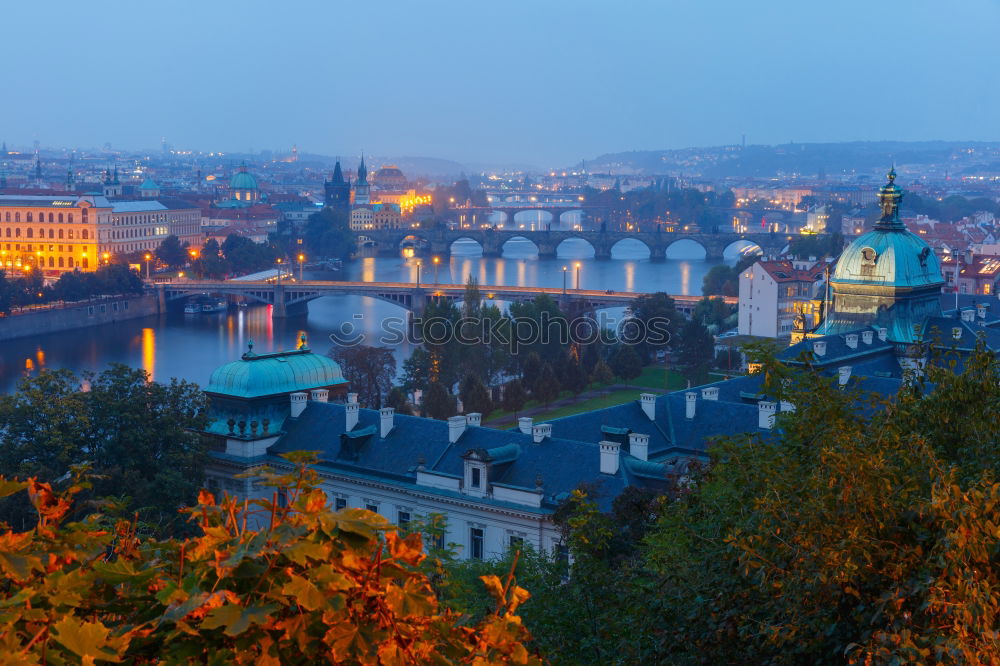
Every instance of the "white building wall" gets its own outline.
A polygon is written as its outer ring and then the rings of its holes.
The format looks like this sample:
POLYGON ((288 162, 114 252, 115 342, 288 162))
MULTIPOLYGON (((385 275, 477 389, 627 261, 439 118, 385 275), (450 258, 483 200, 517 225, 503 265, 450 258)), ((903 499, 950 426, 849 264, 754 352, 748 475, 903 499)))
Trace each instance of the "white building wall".
POLYGON ((778 336, 778 285, 759 263, 755 264, 742 272, 739 279, 739 290, 738 331, 740 335, 750 335, 773 338, 778 336))

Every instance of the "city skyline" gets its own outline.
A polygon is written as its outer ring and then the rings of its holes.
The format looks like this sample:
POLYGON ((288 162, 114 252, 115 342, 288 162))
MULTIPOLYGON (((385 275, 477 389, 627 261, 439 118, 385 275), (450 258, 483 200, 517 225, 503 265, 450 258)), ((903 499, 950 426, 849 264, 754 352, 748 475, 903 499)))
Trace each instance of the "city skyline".
POLYGON ((237 152, 298 146, 300 151, 330 155, 367 153, 427 156, 469 163, 516 164, 542 168, 566 166, 605 153, 741 143, 768 144, 863 140, 997 140, 990 113, 998 94, 980 82, 998 63, 987 33, 1000 15, 996 2, 980 0, 943 10, 929 2, 873 7, 857 2, 817 8, 782 2, 751 9, 727 1, 698 7, 635 2, 612 13, 597 3, 506 4, 501 8, 441 3, 417 8, 401 3, 382 4, 377 13, 362 5, 299 4, 297 12, 279 11, 262 4, 212 3, 192 15, 147 15, 121 3, 110 3, 99 19, 110 46, 81 48, 80 26, 96 20, 90 11, 62 2, 54 19, 27 5, 7 8, 11 25, 45 25, 45 49, 33 30, 10 31, 0 49, 11 62, 30 56, 31 66, 8 70, 8 90, 24 103, 6 105, 0 113, 0 135, 13 144, 112 146, 135 150, 157 147, 162 139, 178 148, 237 152))

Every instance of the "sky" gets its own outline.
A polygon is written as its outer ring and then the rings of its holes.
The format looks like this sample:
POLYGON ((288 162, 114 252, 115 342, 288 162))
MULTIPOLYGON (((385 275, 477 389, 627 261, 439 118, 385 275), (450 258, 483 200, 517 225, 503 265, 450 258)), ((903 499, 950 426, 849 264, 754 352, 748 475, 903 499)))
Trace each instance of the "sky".
POLYGON ((12 145, 72 146, 158 149, 163 137, 176 148, 209 151, 288 150, 347 156, 361 154, 439 157, 465 163, 562 167, 609 152, 739 143, 743 135, 754 144, 864 140, 998 140, 1000 50, 995 48, 995 32, 1000 23, 1000 0, 886 2, 882 0, 600 0, 425 1, 413 0, 176 0, 169 2, 43 0, 5 3, 0 55, 3 62, 0 137, 12 145))

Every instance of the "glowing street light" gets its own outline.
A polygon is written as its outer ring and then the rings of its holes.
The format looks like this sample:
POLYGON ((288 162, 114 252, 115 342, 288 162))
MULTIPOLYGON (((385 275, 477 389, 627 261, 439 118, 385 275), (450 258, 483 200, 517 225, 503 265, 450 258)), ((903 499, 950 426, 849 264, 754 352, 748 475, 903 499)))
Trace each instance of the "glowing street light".
POLYGON ((440 259, 438 256, 434 256, 433 261, 435 272, 435 284, 438 284, 439 280, 438 279, 438 270, 440 259))
POLYGON ((144 258, 146 265, 146 279, 149 280, 150 276, 149 267, 149 263, 151 259, 151 254, 147 252, 144 256, 144 258))
POLYGON ((422 263, 419 259, 416 263, 416 288, 419 289, 420 287, 420 274, 422 263))
POLYGON ((563 287, 562 292, 565 297, 567 290, 567 277, 568 269, 567 265, 562 267, 563 277, 563 287))
POLYGON ((300 282, 304 281, 303 280, 303 267, 305 258, 304 254, 300 253, 297 257, 300 269, 300 282))
POLYGON ((575 289, 578 290, 580 289, 580 273, 581 265, 580 261, 575 263, 576 275, 576 284, 575 289))

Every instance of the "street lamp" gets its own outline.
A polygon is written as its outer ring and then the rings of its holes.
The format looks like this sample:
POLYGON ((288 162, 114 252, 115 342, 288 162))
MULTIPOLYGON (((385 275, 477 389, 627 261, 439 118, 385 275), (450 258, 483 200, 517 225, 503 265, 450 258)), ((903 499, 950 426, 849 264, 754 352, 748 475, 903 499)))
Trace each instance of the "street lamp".
POLYGON ((282 270, 281 266, 282 260, 280 257, 276 259, 277 266, 277 284, 279 285, 281 284, 282 270))
POLYGON ((303 280, 303 266, 305 258, 304 254, 299 253, 297 257, 299 263, 300 271, 300 282, 304 281, 303 280))
POLYGON ((106 266, 110 263, 110 255, 108 252, 104 252, 103 255, 102 255, 106 266))
POLYGON ((580 289, 580 272, 581 266, 580 262, 575 262, 576 276, 576 284, 575 289, 578 290, 580 289))
POLYGON ((435 272, 435 284, 438 284, 439 280, 438 279, 438 267, 441 259, 437 256, 433 256, 433 261, 435 272))
POLYGON ((419 289, 420 287, 420 274, 422 262, 418 260, 416 263, 416 288, 419 289))
POLYGON ((146 265, 146 278, 148 281, 150 277, 149 270, 149 263, 151 259, 151 257, 150 253, 146 253, 144 256, 145 261, 146 265))
POLYGON ((563 277, 563 287, 562 292, 565 297, 567 290, 567 275, 568 269, 567 265, 562 267, 563 277))

